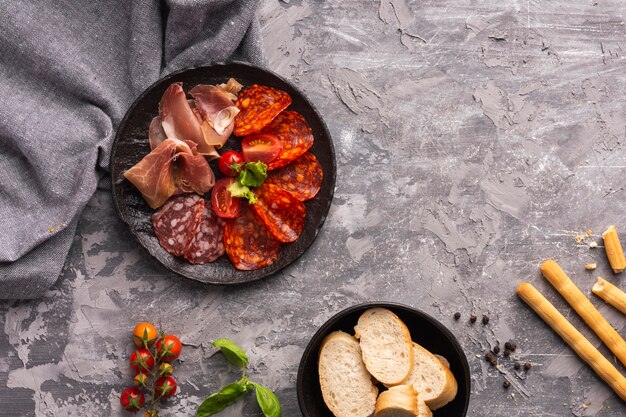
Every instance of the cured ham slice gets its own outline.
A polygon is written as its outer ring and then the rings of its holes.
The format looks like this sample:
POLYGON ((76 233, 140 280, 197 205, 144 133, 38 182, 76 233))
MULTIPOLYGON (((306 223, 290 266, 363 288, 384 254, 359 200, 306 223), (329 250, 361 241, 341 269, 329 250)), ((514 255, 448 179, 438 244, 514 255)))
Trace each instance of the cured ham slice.
POLYGON ((178 82, 170 85, 165 92, 159 104, 159 117, 161 120, 162 127, 167 137, 171 139, 188 140, 195 142, 198 146, 198 152, 202 154, 209 151, 206 147, 208 146, 205 141, 200 122, 194 113, 187 99, 182 87, 182 83, 178 82))
POLYGON ((218 135, 222 136, 227 128, 233 123, 234 119, 240 111, 234 103, 237 98, 237 96, 218 86, 206 85, 200 84, 191 89, 189 93, 194 97, 196 106, 204 118, 215 131, 218 135))
POLYGON ((182 256, 190 245, 201 225, 204 207, 205 207, 204 200, 199 196, 192 194, 184 194, 186 195, 177 196, 166 202, 152 217, 153 228, 161 246, 170 253, 176 256, 182 256))
POLYGON ((138 163, 125 172, 124 176, 139 190, 146 201, 151 208, 157 208, 163 205, 167 199, 175 192, 175 186, 173 172, 173 158, 179 152, 184 152, 193 153, 188 145, 181 141, 173 139, 167 139, 147 155, 138 163))
POLYGON ((320 190, 323 179, 323 172, 319 163, 313 154, 306 152, 300 157, 288 165, 284 167, 270 172, 265 183, 274 184, 284 190, 292 194, 301 202, 312 199, 320 190))
POLYGON ((266 228, 250 209, 248 204, 244 204, 238 217, 234 219, 226 221, 224 236, 225 251, 236 269, 243 270, 256 270, 267 266, 271 264, 278 258, 281 245, 269 232, 266 228))
MULTIPOLYGON (((227 126, 224 131, 222 135, 218 134, 212 126, 206 121, 204 121, 201 126, 204 135, 205 141, 207 144, 215 147, 220 148, 224 145, 231 135, 234 127, 234 122, 227 126)), ((211 154, 210 157, 219 158, 219 155, 216 151, 215 154, 211 154)))
POLYGON ((301 235, 304 226, 306 211, 304 204, 299 201, 294 195, 272 184, 265 183, 255 190, 258 200, 254 205, 251 205, 252 210, 265 226, 274 238, 282 242, 293 242, 301 235))
POLYGON ((166 139, 138 163, 123 174, 139 190, 151 209, 161 207, 175 192, 178 185, 179 191, 186 192, 194 191, 199 194, 203 194, 209 191, 214 184, 215 180, 213 173, 206 159, 201 155, 197 153, 195 144, 191 141, 185 142, 175 139, 166 139))
POLYGON ((148 133, 150 146, 151 150, 155 149, 168 137, 162 127, 161 119, 157 116, 152 119, 150 124, 148 133))

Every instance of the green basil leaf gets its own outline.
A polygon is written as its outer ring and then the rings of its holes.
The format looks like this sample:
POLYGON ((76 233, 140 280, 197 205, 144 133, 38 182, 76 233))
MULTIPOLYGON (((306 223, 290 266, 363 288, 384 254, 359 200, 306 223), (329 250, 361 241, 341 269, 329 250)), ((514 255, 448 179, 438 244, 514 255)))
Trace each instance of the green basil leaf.
POLYGON ((223 410, 234 403, 245 395, 250 388, 250 384, 249 384, 246 376, 239 381, 228 385, 218 392, 211 395, 203 401, 203 402, 199 407, 196 413, 196 417, 205 417, 213 415, 223 410))
POLYGON ((213 347, 219 347, 227 359, 230 363, 243 369, 247 367, 248 362, 248 358, 246 354, 243 349, 238 346, 232 341, 228 339, 223 338, 217 340, 213 342, 213 347))
POLYGON ((229 186, 228 190, 233 197, 243 198, 248 200, 250 204, 254 204, 258 201, 256 195, 251 191, 249 187, 241 185, 241 184, 238 180, 229 186))
POLYGON ((256 383, 252 383, 255 388, 257 401, 265 417, 281 417, 282 411, 280 403, 278 399, 274 393, 269 389, 261 385, 256 383))
POLYGON ((246 163, 245 168, 239 173, 238 180, 243 186, 254 187, 259 187, 264 182, 267 177, 267 165, 262 162, 258 161, 256 162, 250 162, 246 163))

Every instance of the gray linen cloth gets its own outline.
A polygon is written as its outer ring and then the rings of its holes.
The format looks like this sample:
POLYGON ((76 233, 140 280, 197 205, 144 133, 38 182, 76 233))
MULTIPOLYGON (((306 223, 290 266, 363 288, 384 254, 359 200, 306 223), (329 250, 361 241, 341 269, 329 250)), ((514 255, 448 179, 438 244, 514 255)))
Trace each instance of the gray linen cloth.
POLYGON ((39 298, 58 278, 75 234, 79 214, 97 188, 99 180, 107 173, 111 146, 117 127, 128 107, 141 92, 166 73, 189 66, 238 59, 260 64, 262 59, 259 23, 255 17, 258 0, 31 0, 0 1, 0 298, 39 298))

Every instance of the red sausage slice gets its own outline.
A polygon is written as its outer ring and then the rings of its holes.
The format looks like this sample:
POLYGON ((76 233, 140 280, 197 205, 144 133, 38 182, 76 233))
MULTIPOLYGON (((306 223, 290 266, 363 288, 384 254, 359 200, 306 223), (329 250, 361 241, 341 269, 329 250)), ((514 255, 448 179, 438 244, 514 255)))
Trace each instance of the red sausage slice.
POLYGON ((285 92, 271 87, 254 84, 250 87, 239 94, 238 99, 236 104, 240 111, 235 118, 234 127, 234 132, 236 136, 245 136, 260 131, 267 125, 280 113, 291 104, 291 97, 285 92))
POLYGON ((225 253, 224 244, 224 221, 213 212, 211 202, 205 200, 200 224, 196 232, 193 236, 183 256, 192 264, 203 264, 213 262, 225 253))
POLYGON ((182 256, 199 227, 204 207, 204 199, 195 194, 184 194, 169 199, 152 217, 152 221, 154 232, 162 247, 170 253, 176 256, 182 256))
POLYGON ((269 170, 276 169, 287 165, 305 153, 314 144, 314 138, 311 129, 303 116, 294 111, 284 111, 277 116, 268 126, 263 129, 262 133, 274 135, 282 142, 282 149, 278 157, 267 165, 269 170))
POLYGON ((265 183, 254 191, 258 198, 258 202, 251 206, 252 210, 266 227, 274 238, 282 242, 294 242, 300 235, 304 226, 306 211, 304 204, 300 202, 297 198, 288 192, 272 184, 265 183))
POLYGON ((274 239, 267 229, 253 213, 248 204, 244 204, 239 215, 236 219, 228 220, 226 222, 224 233, 224 245, 227 254, 236 269, 243 270, 256 270, 267 266, 271 264, 278 258, 281 243, 274 239))
POLYGON ((319 163, 314 155, 307 152, 290 164, 282 168, 270 172, 265 183, 273 184, 284 190, 289 192, 302 202, 313 198, 319 192, 323 178, 323 172, 319 163))

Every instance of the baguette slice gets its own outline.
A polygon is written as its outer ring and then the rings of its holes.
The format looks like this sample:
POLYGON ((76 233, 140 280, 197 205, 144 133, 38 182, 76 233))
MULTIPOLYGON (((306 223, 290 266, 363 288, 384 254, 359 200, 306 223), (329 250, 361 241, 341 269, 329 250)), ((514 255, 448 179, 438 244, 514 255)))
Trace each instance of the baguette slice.
POLYGON ((320 349, 318 365, 320 385, 324 401, 335 417, 369 417, 374 413, 376 401, 378 394, 378 389, 373 383, 362 360, 361 350, 358 341, 353 337, 341 331, 336 331, 329 334, 323 341, 320 349))
POLYGON ((376 403, 376 412, 375 417, 420 417, 418 405, 418 394, 410 383, 409 385, 402 385, 394 386, 385 391, 380 394, 376 403))
POLYGON ((419 398, 419 393, 418 396, 418 405, 419 417, 433 417, 432 411, 431 410, 422 399, 419 398))
POLYGON ((411 373, 414 364, 411 336, 407 326, 392 312, 383 308, 371 308, 362 313, 355 328, 355 336, 360 342, 364 362, 367 369, 374 378, 385 385, 398 385, 411 373))
POLYGON ((414 366, 412 372, 401 384, 412 384, 419 394, 419 398, 422 399, 431 410, 436 410, 442 407, 451 401, 456 397, 458 386, 453 374, 445 363, 417 343, 413 343, 414 361, 414 366))

